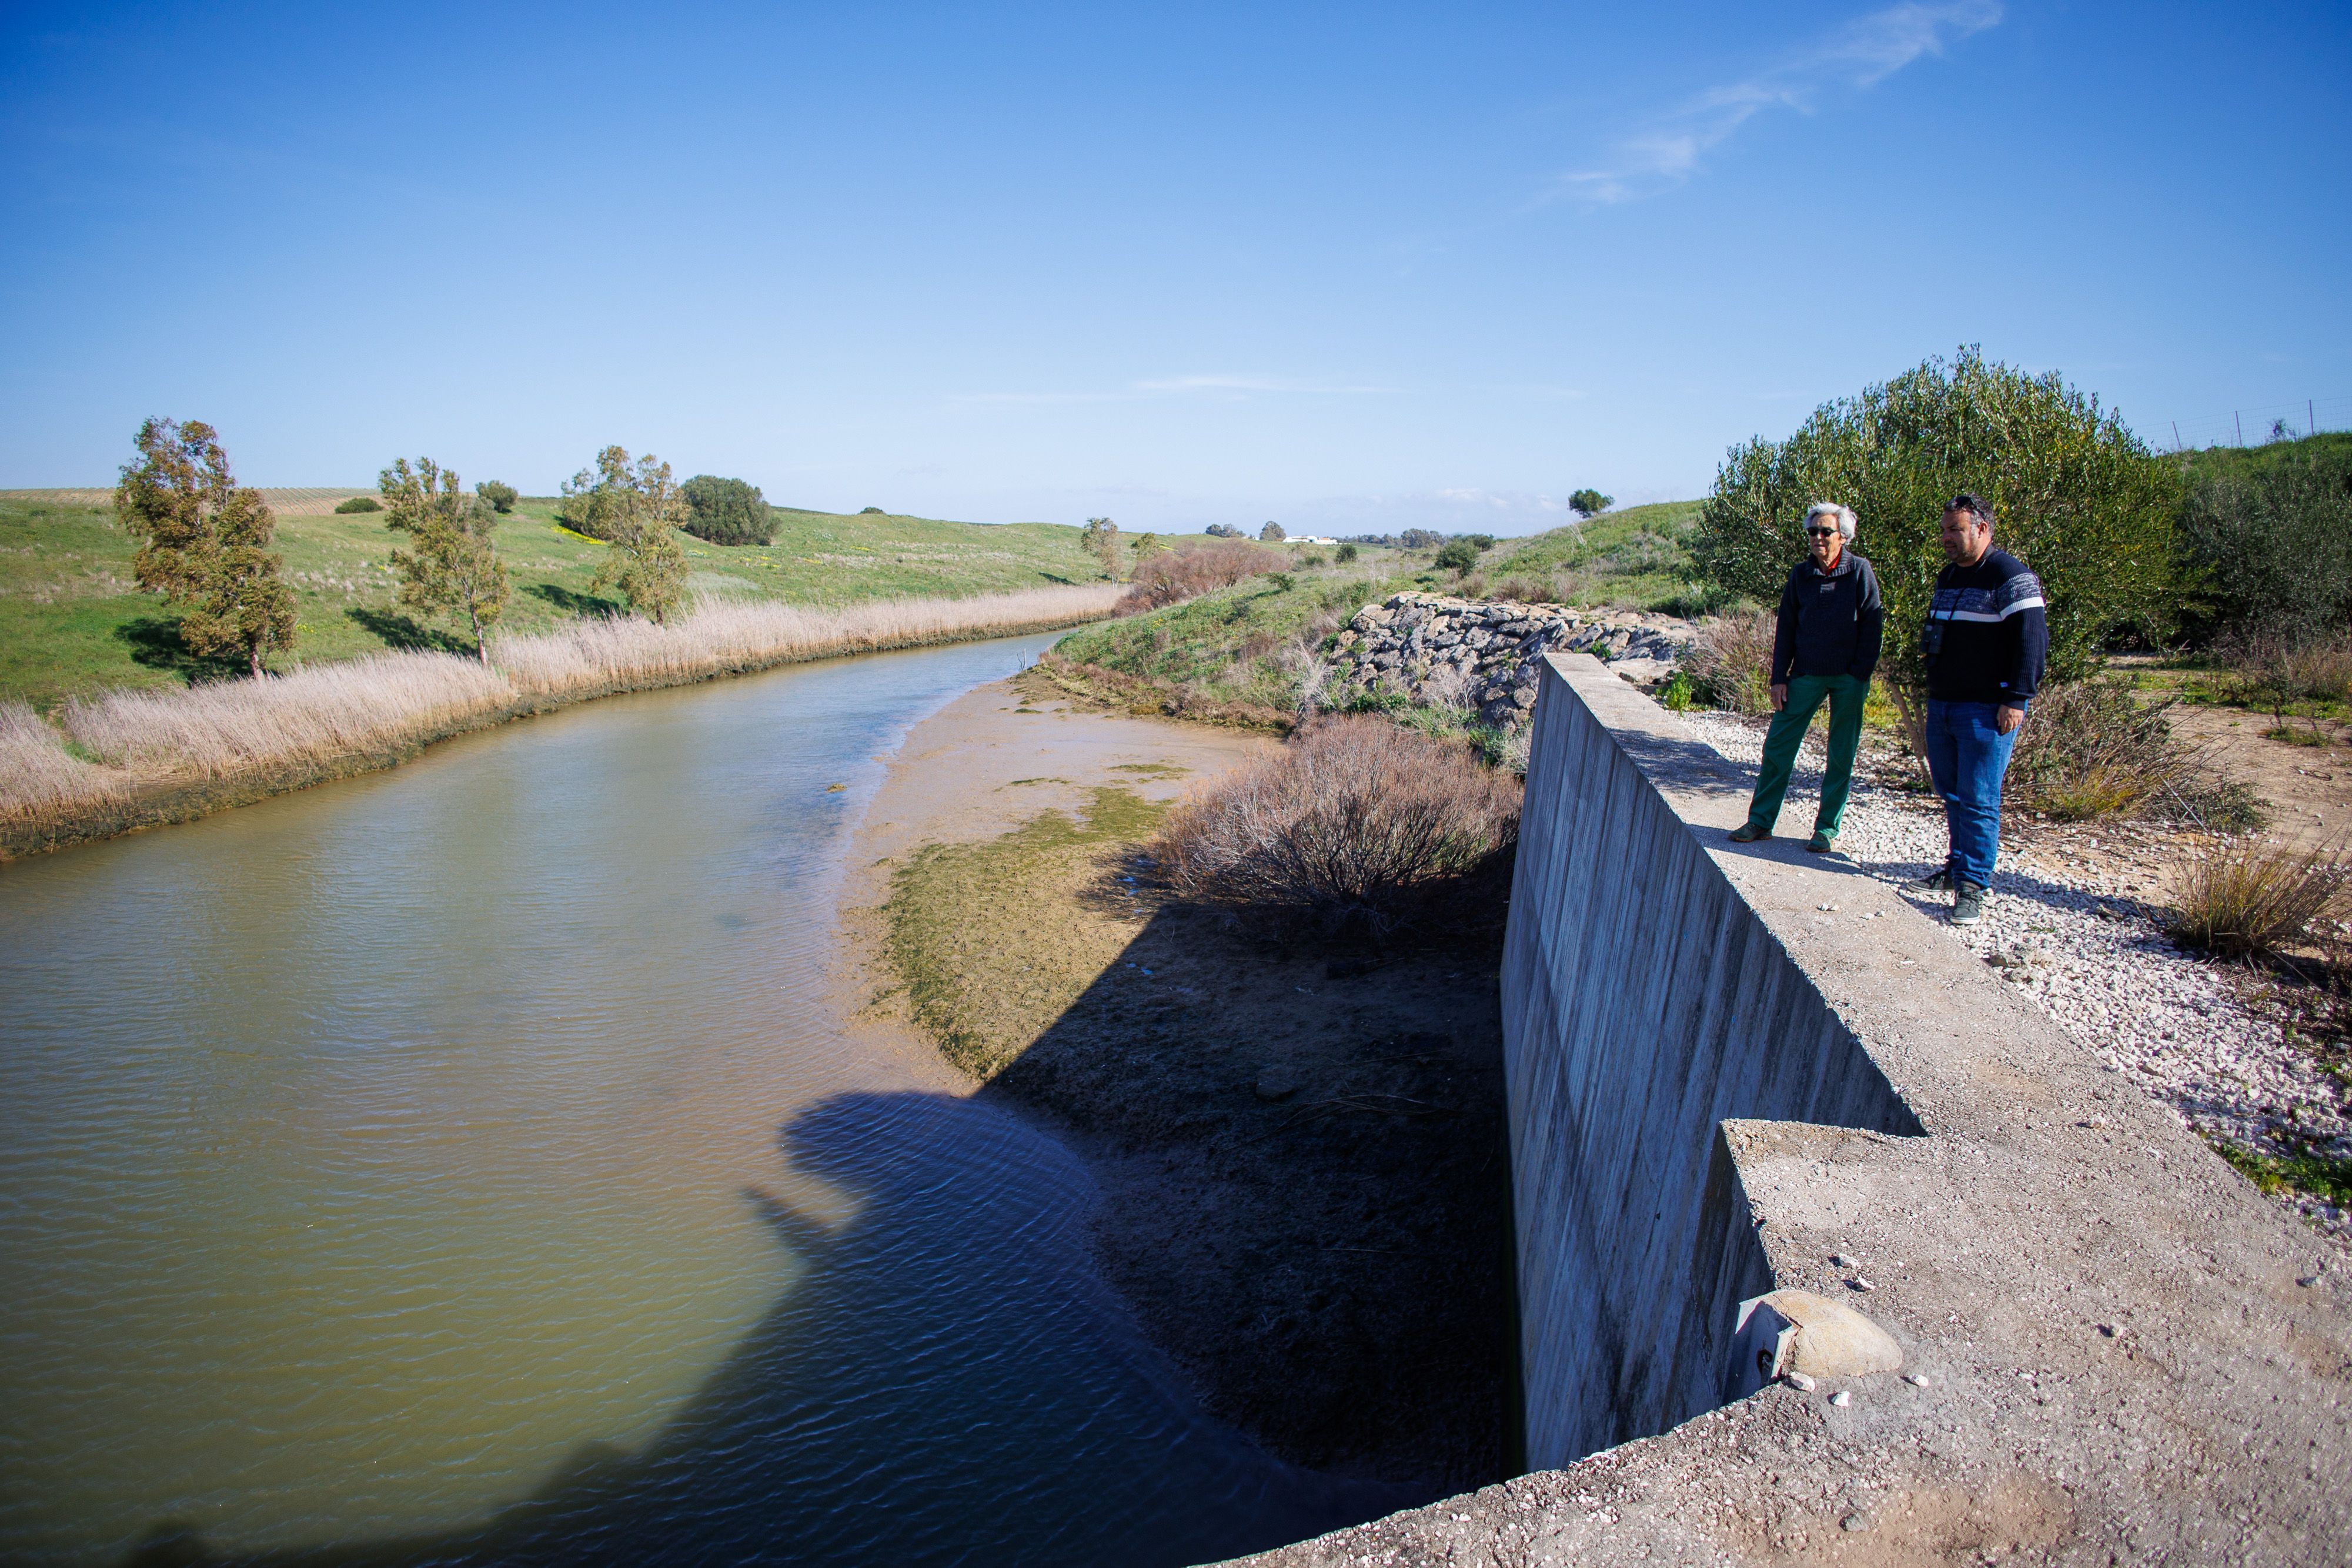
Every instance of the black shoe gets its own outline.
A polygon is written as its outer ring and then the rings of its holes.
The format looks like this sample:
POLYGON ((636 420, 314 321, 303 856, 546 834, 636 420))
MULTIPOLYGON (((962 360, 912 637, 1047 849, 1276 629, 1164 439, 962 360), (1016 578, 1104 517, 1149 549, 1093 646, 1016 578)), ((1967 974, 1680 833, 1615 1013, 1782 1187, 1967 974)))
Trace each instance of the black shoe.
POLYGON ((1919 894, 1948 894, 1954 892, 1954 883, 1948 866, 1921 878, 1904 883, 1905 891, 1919 894))
POLYGON ((1771 837, 1769 830, 1759 826, 1752 822, 1748 822, 1732 831, 1728 836, 1731 841, 1738 843, 1748 843, 1771 837))
POLYGON ((1982 921, 1988 888, 1962 880, 1954 899, 1949 923, 1955 925, 1971 925, 1982 921))

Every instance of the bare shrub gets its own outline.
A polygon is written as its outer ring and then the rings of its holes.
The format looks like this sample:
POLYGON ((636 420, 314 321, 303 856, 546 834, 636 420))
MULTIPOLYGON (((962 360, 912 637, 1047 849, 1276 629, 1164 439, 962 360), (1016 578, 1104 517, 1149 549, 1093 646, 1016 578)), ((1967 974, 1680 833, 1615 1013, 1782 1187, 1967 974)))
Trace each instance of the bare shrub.
POLYGON ((2168 926, 2178 940, 2226 957, 2273 956, 2311 938, 2314 923, 2339 915, 2347 905, 2347 870, 2342 851, 2315 847, 2301 850, 2245 836, 2216 839, 2186 859, 2181 873, 2179 897, 2168 926))
POLYGON ((1702 622, 1681 667, 1689 674, 1693 693, 1700 701, 1716 707, 1752 716, 1770 712, 1769 678, 1776 626, 1775 615, 1762 612, 1717 617, 1702 622))
POLYGON ((102 769, 67 752, 63 737, 24 702, 0 702, 0 815, 21 816, 82 800, 110 799, 121 793, 120 785, 102 769))
POLYGON ((1151 556, 1136 568, 1130 584, 1118 604, 1118 614, 1132 614, 1183 601, 1257 575, 1281 570, 1290 563, 1282 553, 1244 540, 1221 538, 1201 542, 1184 541, 1173 550, 1151 556))
POLYGON ((2206 748, 2183 742, 2175 736, 2168 716, 2175 699, 2141 703, 2125 685, 2095 681, 2047 688, 2035 696, 2015 747, 2002 789, 2005 802, 2067 821, 2131 814, 2189 821, 2217 828, 2248 825, 2254 820, 2253 801, 2244 786, 2221 772, 2206 748))
POLYGON ((2276 628, 2228 633, 2214 643, 2214 653, 2237 687, 2236 696, 2252 706, 2272 706, 2274 711, 2294 704, 2342 701, 2352 692, 2352 633, 2301 637, 2276 628))
POLYGON ((1359 924, 1378 936, 1408 923, 1450 894, 1459 894, 1504 861, 1516 841, 1521 789, 1509 775, 1481 767, 1464 747, 1408 731, 1372 716, 1341 716, 1323 719, 1299 733, 1283 750, 1234 770, 1179 805, 1155 840, 1155 852, 1179 896, 1240 913, 1315 921, 1330 930, 1359 924))
POLYGON ((1528 603, 1554 602, 1554 588, 1549 581, 1528 578, 1510 577, 1500 580, 1496 585, 1495 595, 1499 600, 1528 603))

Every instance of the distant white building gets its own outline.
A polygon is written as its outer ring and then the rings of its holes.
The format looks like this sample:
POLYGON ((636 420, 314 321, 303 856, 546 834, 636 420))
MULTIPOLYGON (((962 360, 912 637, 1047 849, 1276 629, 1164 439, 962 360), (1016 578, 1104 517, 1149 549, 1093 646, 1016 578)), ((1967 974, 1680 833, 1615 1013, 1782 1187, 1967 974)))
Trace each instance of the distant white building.
POLYGON ((1335 546, 1339 542, 1336 538, 1315 536, 1307 537, 1293 537, 1285 541, 1295 544, 1319 546, 1335 546))

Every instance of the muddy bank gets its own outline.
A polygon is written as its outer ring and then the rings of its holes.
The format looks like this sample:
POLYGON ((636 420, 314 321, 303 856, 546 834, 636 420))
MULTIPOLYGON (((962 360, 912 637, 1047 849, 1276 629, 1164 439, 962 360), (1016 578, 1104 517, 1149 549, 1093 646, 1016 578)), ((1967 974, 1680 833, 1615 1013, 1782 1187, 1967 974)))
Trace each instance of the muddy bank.
POLYGON ((1078 707, 1036 674, 971 693, 916 728, 868 813, 846 894, 862 1025, 947 1054, 995 1097, 1051 1125, 1088 1159, 1104 1194, 1092 1228, 1099 1263, 1213 1411, 1294 1463, 1424 1487, 1433 1497, 1499 1479, 1510 1465, 1511 1299, 1495 931, 1433 946, 1295 948, 1268 944, 1162 899, 1139 844, 1181 789, 1272 743, 1261 737, 1078 707))

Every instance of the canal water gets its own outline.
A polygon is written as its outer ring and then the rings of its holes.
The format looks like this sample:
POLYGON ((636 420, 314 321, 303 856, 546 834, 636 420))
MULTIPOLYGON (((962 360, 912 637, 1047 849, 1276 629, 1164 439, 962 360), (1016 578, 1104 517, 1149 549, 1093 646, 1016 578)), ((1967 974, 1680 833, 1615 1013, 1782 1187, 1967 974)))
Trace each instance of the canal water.
POLYGON ((1399 1500, 1282 1466, 1204 1416, 1090 1265, 1086 1170, 1049 1135, 844 1031, 824 974, 846 835, 889 750, 921 715, 1033 657, 1045 636, 847 660, 598 703, 445 744, 404 768, 0 869, 0 1562, 1178 1563, 1241 1552, 1378 1513, 1399 1500))

